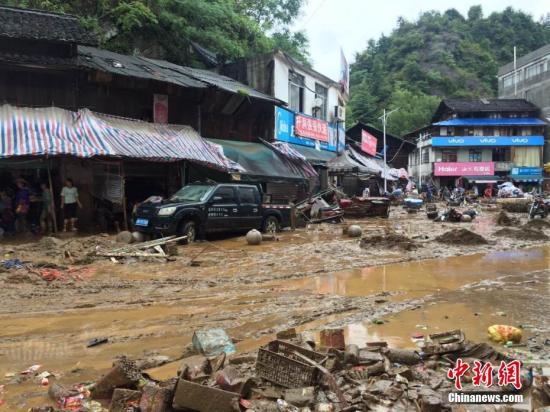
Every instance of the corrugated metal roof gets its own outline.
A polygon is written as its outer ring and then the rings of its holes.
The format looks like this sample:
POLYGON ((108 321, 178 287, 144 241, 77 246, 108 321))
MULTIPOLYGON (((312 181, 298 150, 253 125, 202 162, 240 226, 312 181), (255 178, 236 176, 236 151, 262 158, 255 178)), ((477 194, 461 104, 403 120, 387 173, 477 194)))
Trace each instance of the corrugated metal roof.
POLYGON ((153 80, 174 84, 185 87, 202 88, 208 87, 205 83, 198 81, 191 77, 182 73, 169 68, 170 63, 164 62, 168 65, 161 65, 158 61, 135 56, 125 55, 97 48, 84 46, 78 46, 78 66, 87 68, 120 75, 153 80))
POLYGON ((211 71, 181 66, 165 61, 151 59, 143 57, 140 57, 141 60, 152 62, 158 65, 169 68, 175 71, 205 83, 211 86, 216 87, 229 92, 267 101, 275 103, 281 103, 281 101, 275 98, 250 87, 231 78, 211 71))
POLYGON ((71 15, 55 13, 39 10, 5 7, 0 7, 0 37, 4 37, 16 39, 42 40, 56 42, 94 45, 98 43, 94 35, 82 27, 76 17, 71 15))
POLYGON ((463 112, 490 111, 494 112, 499 111, 537 111, 538 107, 524 99, 449 99, 445 99, 440 104, 447 107, 451 110, 458 113, 463 112))

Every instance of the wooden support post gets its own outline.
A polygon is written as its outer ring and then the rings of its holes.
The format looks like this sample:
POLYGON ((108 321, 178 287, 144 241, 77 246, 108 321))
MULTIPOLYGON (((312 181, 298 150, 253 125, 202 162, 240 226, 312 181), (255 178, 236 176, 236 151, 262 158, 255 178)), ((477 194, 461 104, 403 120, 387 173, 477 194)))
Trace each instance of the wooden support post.
POLYGON ((127 211, 126 193, 125 186, 125 179, 124 166, 123 162, 120 162, 121 187, 121 191, 123 212, 124 226, 125 230, 129 230, 127 211))
POLYGON ((53 188, 51 173, 50 163, 50 159, 46 158, 47 163, 48 181, 50 190, 51 202, 53 226, 53 230, 56 234, 58 229, 57 224, 57 220, 55 204, 55 198, 53 188))

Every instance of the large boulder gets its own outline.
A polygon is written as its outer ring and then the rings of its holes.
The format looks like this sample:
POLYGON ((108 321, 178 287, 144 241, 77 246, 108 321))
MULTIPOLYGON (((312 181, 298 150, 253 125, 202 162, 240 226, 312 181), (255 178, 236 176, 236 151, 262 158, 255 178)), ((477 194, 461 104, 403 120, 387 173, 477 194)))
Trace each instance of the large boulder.
POLYGON ((262 233, 255 229, 251 229, 246 235, 246 240, 249 245, 257 245, 261 244, 262 240, 262 233))

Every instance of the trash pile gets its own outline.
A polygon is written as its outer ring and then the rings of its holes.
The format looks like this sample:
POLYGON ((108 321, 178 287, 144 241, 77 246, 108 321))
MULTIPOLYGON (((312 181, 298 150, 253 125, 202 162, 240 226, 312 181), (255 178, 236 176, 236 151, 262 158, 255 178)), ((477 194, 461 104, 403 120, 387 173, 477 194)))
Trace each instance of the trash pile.
POLYGON ((31 282, 39 281, 41 279, 47 282, 60 281, 64 282, 85 280, 92 276, 95 271, 93 267, 69 267, 46 262, 42 262, 34 263, 23 261, 19 259, 9 259, 0 261, 0 272, 4 272, 8 275, 7 279, 12 283, 31 282))
MULTIPOLYGON (((145 412, 161 412, 185 410, 204 412, 335 412, 403 410, 436 411, 452 410, 445 395, 457 385, 451 373, 459 362, 493 364, 515 361, 484 343, 477 344, 467 341, 460 330, 417 337, 418 350, 395 349, 388 347, 387 342, 368 342, 364 348, 353 344, 345 345, 343 329, 326 329, 321 332, 321 347, 317 348, 307 334, 297 334, 294 329, 280 332, 275 340, 260 348, 255 355, 231 355, 235 347, 222 329, 197 332, 193 338, 194 347, 203 355, 196 357, 194 364, 184 359, 177 377, 164 381, 158 381, 139 369, 136 363, 126 358, 118 359, 108 373, 93 384, 82 384, 67 389, 54 382, 50 385, 49 394, 59 409, 32 408, 33 412, 66 410, 101 412, 107 410, 114 412, 138 411, 145 412)), ((525 369, 518 378, 523 385, 523 390, 533 385, 541 394, 538 400, 544 405, 544 395, 550 392, 549 379, 532 382, 532 371, 525 369)), ((471 374, 462 375, 460 382, 464 391, 476 390, 471 374)), ((491 386, 492 391, 510 391, 511 385, 491 386)))
POLYGON ((435 238, 435 240, 441 243, 451 244, 458 245, 478 245, 487 244, 488 242, 484 237, 476 233, 464 228, 458 228, 460 229, 451 230, 435 238))
POLYGON ((468 209, 463 212, 459 212, 456 208, 448 208, 438 212, 436 216, 434 217, 434 221, 438 222, 442 222, 446 221, 451 222, 470 222, 475 219, 478 213, 473 209, 468 209))

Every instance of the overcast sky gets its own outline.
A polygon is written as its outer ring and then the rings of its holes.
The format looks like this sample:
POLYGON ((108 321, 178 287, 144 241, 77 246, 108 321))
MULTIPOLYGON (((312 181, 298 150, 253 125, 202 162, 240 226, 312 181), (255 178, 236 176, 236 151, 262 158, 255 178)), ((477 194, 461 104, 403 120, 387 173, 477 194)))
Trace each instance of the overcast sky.
POLYGON ((522 10, 534 16, 537 20, 543 15, 550 12, 550 2, 546 0, 475 0, 349 0, 306 0, 307 4, 301 16, 296 22, 294 28, 300 30, 306 30, 310 43, 310 51, 314 67, 318 71, 338 81, 340 66, 339 50, 341 46, 349 62, 353 62, 355 53, 363 50, 366 46, 368 40, 372 38, 377 39, 382 33, 389 34, 394 27, 399 16, 403 17, 408 20, 415 20, 421 12, 432 10, 444 11, 450 8, 455 8, 465 16, 470 6, 480 4, 483 9, 485 15, 502 10, 509 6, 522 10))

